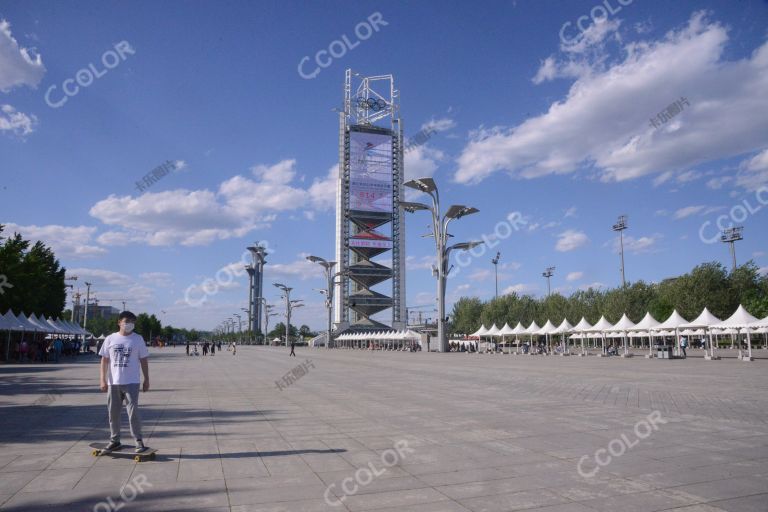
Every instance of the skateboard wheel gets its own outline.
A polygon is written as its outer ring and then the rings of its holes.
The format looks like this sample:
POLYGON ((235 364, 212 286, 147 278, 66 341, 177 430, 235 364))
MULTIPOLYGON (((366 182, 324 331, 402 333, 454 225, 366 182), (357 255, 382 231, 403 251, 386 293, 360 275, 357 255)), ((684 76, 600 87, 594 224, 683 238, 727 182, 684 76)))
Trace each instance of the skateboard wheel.
POLYGON ((95 449, 93 450, 92 451, 92 456, 97 456, 99 455, 99 451, 95 449))
POLYGON ((141 456, 137 455, 134 457, 134 461, 137 462, 141 462, 141 456))

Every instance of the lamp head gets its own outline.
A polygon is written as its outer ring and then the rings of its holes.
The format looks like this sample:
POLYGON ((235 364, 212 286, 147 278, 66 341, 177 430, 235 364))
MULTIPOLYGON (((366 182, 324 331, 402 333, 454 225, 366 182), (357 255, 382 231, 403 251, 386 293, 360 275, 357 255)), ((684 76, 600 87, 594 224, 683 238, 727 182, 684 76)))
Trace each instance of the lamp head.
POLYGON ((436 184, 433 179, 429 177, 419 178, 408 181, 404 183, 404 186, 421 191, 422 192, 429 193, 435 191, 437 188, 436 184))

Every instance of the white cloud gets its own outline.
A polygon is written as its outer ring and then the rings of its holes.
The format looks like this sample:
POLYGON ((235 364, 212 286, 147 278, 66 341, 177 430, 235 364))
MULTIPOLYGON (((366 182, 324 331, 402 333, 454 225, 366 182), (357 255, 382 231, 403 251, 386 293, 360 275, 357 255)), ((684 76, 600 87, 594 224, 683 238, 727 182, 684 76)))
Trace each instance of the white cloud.
POLYGON ((270 275, 285 277, 298 278, 302 280, 318 278, 324 276, 324 270, 319 264, 311 262, 305 258, 310 254, 302 253, 295 261, 288 263, 269 263, 268 268, 270 275))
POLYGON ((414 256, 406 256, 406 270, 430 270, 435 263, 435 256, 421 256, 419 259, 414 256))
POLYGON ((172 276, 170 273, 160 272, 148 272, 139 274, 139 278, 141 282, 145 285, 149 286, 160 287, 166 288, 172 286, 173 282, 172 276))
POLYGON ((268 227, 276 217, 276 212, 325 206, 316 181, 309 191, 290 185, 297 175, 295 160, 284 160, 274 165, 257 165, 251 169, 254 179, 238 175, 222 182, 218 191, 180 189, 162 192, 149 192, 137 197, 112 195, 96 203, 90 210, 90 214, 104 223, 121 229, 104 233, 99 239, 101 243, 112 245, 126 245, 130 243, 145 243, 151 245, 206 245, 218 240, 244 236, 254 230, 268 227))
POLYGON ((603 53, 589 59, 588 70, 567 73, 577 77, 566 97, 553 103, 546 113, 529 119, 509 130, 480 131, 463 149, 454 178, 459 183, 477 183, 493 173, 504 170, 517 177, 532 178, 550 174, 571 173, 582 167, 593 167, 602 181, 621 181, 659 172, 683 172, 698 164, 765 148, 764 134, 768 132, 768 116, 755 116, 755 112, 768 112, 768 43, 761 44, 748 59, 728 61, 723 58, 728 39, 727 29, 716 22, 710 22, 702 12, 696 12, 685 27, 668 33, 662 40, 630 43, 623 46, 622 61, 610 63, 603 53), (689 103, 674 121, 657 129, 649 127, 649 118, 683 96, 689 103))
POLYGON ((764 267, 762 267, 758 269, 758 273, 763 276, 768 276, 768 266, 764 267))
POLYGON ((555 247, 557 251, 566 252, 574 250, 586 244, 589 240, 586 234, 580 231, 572 230, 567 230, 558 235, 558 240, 555 247))
POLYGON ((509 286, 502 291, 501 294, 504 295, 515 293, 520 294, 524 294, 531 293, 539 288, 535 285, 523 283, 520 283, 509 286))
MULTIPOLYGON (((630 236, 624 236, 624 248, 626 252, 637 254, 655 252, 657 242, 661 239, 661 235, 657 234, 649 236, 644 236, 637 238, 630 236)), ((617 236, 613 241, 613 250, 616 254, 620 252, 620 241, 617 236)))
POLYGON ((91 244, 91 240, 97 228, 84 226, 72 227, 57 225, 38 226, 34 225, 23 226, 13 223, 3 223, 5 227, 2 236, 8 236, 17 231, 24 238, 35 242, 39 240, 54 250, 57 258, 67 257, 74 258, 81 258, 97 256, 107 252, 104 248, 91 244))
POLYGON ((125 274, 109 270, 89 268, 67 268, 67 276, 78 276, 78 282, 81 286, 87 281, 93 284, 92 292, 98 287, 111 286, 121 287, 134 284, 134 279, 125 274))
POLYGON ((577 208, 574 206, 567 209, 564 214, 564 218, 575 217, 576 217, 577 208))
POLYGON ((308 191, 313 206, 319 210, 331 210, 335 209, 336 203, 336 195, 338 183, 338 164, 334 164, 329 170, 326 176, 321 179, 315 179, 308 191))
POLYGON ((748 190, 756 190, 762 186, 768 184, 768 149, 765 149, 753 157, 743 162, 736 177, 736 184, 748 190))
POLYGON ((706 207, 702 205, 697 205, 693 206, 689 206, 682 208, 678 209, 672 216, 677 220, 683 219, 688 217, 694 215, 701 213, 706 207))
POLYGON ((567 274, 566 279, 567 281, 571 282, 579 280, 583 278, 584 274, 584 272, 578 271, 574 271, 576 272, 571 272, 567 274))
POLYGON ((706 186, 711 189, 716 190, 720 189, 726 184, 734 180, 733 176, 724 176, 722 177, 718 177, 709 179, 706 183, 706 186))
POLYGON ((421 130, 428 131, 426 130, 445 131, 450 130, 456 126, 456 123, 453 119, 445 117, 447 118, 431 119, 425 123, 421 125, 421 130))
POLYGON ((37 117, 33 115, 28 115, 18 111, 9 104, 0 104, 0 133, 5 132, 9 132, 19 137, 23 137, 32 133, 37 123, 37 117))
POLYGON ((30 48, 21 47, 11 33, 10 24, 6 19, 0 19, 0 91, 7 92, 16 87, 25 85, 34 88, 38 85, 46 71, 40 55, 30 48))
POLYGON ((586 290, 593 289, 597 290, 601 288, 605 288, 607 286, 603 283, 599 282, 592 282, 594 283, 585 284, 580 286, 579 289, 586 291, 586 290))

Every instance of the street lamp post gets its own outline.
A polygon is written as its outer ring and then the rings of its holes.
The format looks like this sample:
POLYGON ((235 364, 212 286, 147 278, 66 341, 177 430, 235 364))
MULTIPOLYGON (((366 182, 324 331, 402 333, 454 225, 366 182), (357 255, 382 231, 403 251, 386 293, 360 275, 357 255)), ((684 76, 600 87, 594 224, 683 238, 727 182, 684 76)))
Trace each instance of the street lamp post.
MULTIPOLYGON (((84 311, 83 329, 86 330, 87 328, 88 310, 90 298, 90 289, 93 283, 85 282, 87 289, 84 311)), ((85 341, 85 335, 83 335, 83 340, 85 341)))
POLYGON ((275 287, 279 288, 283 291, 285 300, 286 308, 286 325, 285 344, 286 348, 289 344, 290 328, 290 323, 291 313, 293 309, 299 307, 303 307, 303 304, 300 304, 301 300, 290 300, 290 293, 292 289, 291 287, 288 287, 280 283, 273 283, 275 287))
POLYGON ((336 265, 336 261, 329 261, 317 256, 310 255, 306 258, 312 262, 317 263, 323 267, 325 272, 327 282, 327 286, 326 290, 321 290, 326 296, 325 304, 328 311, 327 330, 326 349, 330 348, 332 337, 332 326, 333 306, 335 283, 336 276, 346 275, 346 271, 344 271, 333 273, 333 269, 336 265))
POLYGON ((241 308, 241 312, 242 311, 247 314, 247 330, 246 330, 248 338, 249 343, 253 342, 252 337, 253 339, 252 330, 252 319, 251 312, 249 309, 245 308, 241 308))
POLYGON ((238 322, 238 339, 241 344, 242 344, 242 318, 240 314, 236 313, 232 314, 237 318, 238 322))
POLYGON ((420 178, 406 182, 404 186, 418 190, 429 195, 432 200, 432 207, 422 203, 406 202, 400 202, 400 207, 411 213, 422 210, 430 211, 432 215, 433 230, 432 234, 435 239, 438 266, 436 270, 438 284, 437 288, 438 312, 437 328, 438 332, 438 345, 441 352, 448 352, 448 343, 445 333, 445 301, 447 276, 450 270, 448 267, 450 251, 455 250, 468 250, 484 242, 467 242, 454 244, 450 246, 446 246, 449 235, 447 229, 451 221, 479 211, 478 209, 461 205, 451 205, 445 215, 441 216, 437 185, 432 178, 420 178))
POLYGON ((495 272, 495 298, 498 299, 498 265, 500 258, 500 253, 501 252, 497 251, 496 257, 491 260, 491 261, 494 266, 495 272))

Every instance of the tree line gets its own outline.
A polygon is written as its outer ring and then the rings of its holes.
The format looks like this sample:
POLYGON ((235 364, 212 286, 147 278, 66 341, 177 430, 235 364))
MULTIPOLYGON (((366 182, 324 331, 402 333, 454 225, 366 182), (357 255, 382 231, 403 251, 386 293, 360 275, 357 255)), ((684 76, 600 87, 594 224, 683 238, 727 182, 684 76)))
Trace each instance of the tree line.
POLYGON ((488 328, 495 323, 500 328, 507 322, 513 328, 519 320, 526 328, 534 320, 540 327, 549 319, 557 326, 565 317, 574 325, 583 317, 593 325, 602 316, 612 323, 617 322, 625 312, 633 322, 639 322, 648 311, 659 321, 665 321, 675 308, 685 318, 691 322, 706 307, 716 316, 724 320, 730 316, 741 303, 754 317, 761 318, 768 316, 768 276, 761 276, 756 265, 751 261, 729 272, 722 264, 715 262, 701 264, 688 273, 656 283, 640 281, 630 283, 624 288, 579 290, 567 297, 557 292, 542 298, 514 293, 486 301, 473 297, 463 297, 454 304, 452 315, 451 331, 457 334, 468 334, 474 332, 483 324, 488 328))
MULTIPOLYGON (((0 223, 0 314, 10 310, 17 314, 23 311, 28 315, 33 313, 47 317, 71 319, 71 310, 65 310, 66 298, 65 268, 61 266, 52 249, 39 240, 33 244, 17 233, 7 237, 3 236, 4 226, 0 223)), ((168 342, 175 337, 197 342, 201 335, 198 331, 176 328, 169 325, 164 327, 154 314, 139 313, 137 317, 135 331, 147 339, 160 337, 168 342)), ((108 335, 117 331, 117 318, 88 318, 87 330, 97 336, 108 335)))
POLYGON ((24 239, 17 233, 9 237, 3 237, 4 226, 0 224, 0 284, 0 309, 2 313, 10 309, 16 314, 23 311, 27 314, 33 313, 50 317, 59 317, 64 308, 66 299, 65 271, 51 249, 39 241, 34 244, 24 239))

